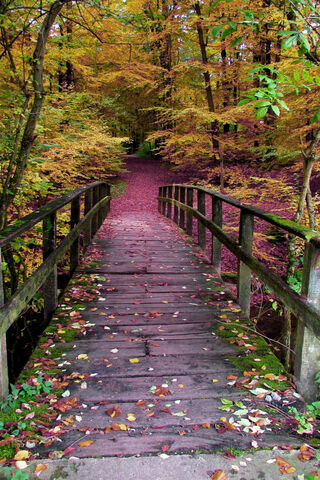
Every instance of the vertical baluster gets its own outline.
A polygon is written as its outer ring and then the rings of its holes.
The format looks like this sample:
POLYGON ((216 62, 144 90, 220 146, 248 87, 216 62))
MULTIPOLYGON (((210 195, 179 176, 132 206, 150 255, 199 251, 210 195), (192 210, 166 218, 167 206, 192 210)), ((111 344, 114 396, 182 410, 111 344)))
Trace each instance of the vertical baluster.
MULTIPOLYGON (((315 381, 315 376, 319 369, 320 341, 308 327, 304 325, 303 318, 298 320, 296 339, 295 352, 294 373, 299 390, 303 394, 305 401, 310 402, 316 400, 318 393, 318 387, 315 381)), ((308 242, 305 247, 304 264, 302 286, 302 294, 306 296, 308 301, 318 310, 320 310, 320 293, 319 289, 320 279, 320 249, 308 242)))
MULTIPOLYGON (((71 277, 79 263, 80 241, 79 235, 73 243, 70 248, 70 275, 71 277)), ((80 217, 80 196, 73 199, 71 203, 70 231, 79 223, 80 217)))
MULTIPOLYGON (((0 335, 0 400, 6 400, 8 393, 9 382, 8 377, 8 361, 7 356, 6 335, 6 331, 0 335)), ((2 253, 0 248, 0 308, 4 303, 4 289, 3 283, 2 260, 2 253)))
MULTIPOLYGON (((91 210, 93 201, 93 192, 91 187, 90 189, 86 190, 85 195, 84 215, 85 215, 91 210)), ((84 248, 86 249, 90 244, 92 236, 92 221, 89 221, 86 228, 84 232, 84 248)))
MULTIPOLYGON (((212 233, 212 243, 211 262, 216 272, 220 275, 221 271, 221 243, 212 233)), ((222 201, 218 198, 212 195, 212 220, 218 227, 222 228, 222 201)))
MULTIPOLYGON (((93 235, 95 234, 99 227, 98 220, 99 222, 98 213, 99 212, 97 212, 92 219, 92 231, 93 235)), ((93 207, 98 203, 99 199, 99 186, 95 186, 94 188, 93 186, 93 203, 92 207, 93 207)))
MULTIPOLYGON (((107 214, 106 208, 105 206, 101 206, 99 210, 99 227, 100 227, 105 219, 107 214)), ((101 200, 105 197, 107 196, 107 185, 104 183, 99 186, 99 200, 101 200)))
MULTIPOLYGON (((167 204, 164 200, 162 203, 162 208, 161 212, 164 216, 166 211, 167 205, 167 204)), ((168 197, 167 196, 167 190, 168 190, 167 186, 164 186, 163 189, 162 193, 164 198, 168 197)))
MULTIPOLYGON (((174 221, 177 225, 178 224, 179 214, 179 207, 176 205, 174 205, 174 221)), ((176 185, 174 188, 174 199, 178 201, 179 201, 179 186, 176 185)))
MULTIPOLYGON (((158 197, 163 197, 163 188, 161 185, 158 190, 158 197)), ((158 210, 160 214, 162 211, 162 203, 160 199, 158 199, 158 210)))
MULTIPOLYGON (((187 212, 187 222, 186 233, 191 236, 192 236, 193 232, 193 217, 191 212, 187 212)), ((191 187, 187 187, 187 205, 191 207, 193 207, 193 188, 191 187)))
MULTIPOLYGON (((206 228, 198 219, 198 242, 200 247, 204 250, 206 250, 206 228)), ((205 215, 206 211, 205 206, 205 194, 202 190, 198 190, 197 193, 197 206, 198 210, 201 214, 205 215)))
MULTIPOLYGON (((170 203, 168 203, 167 213, 167 217, 170 218, 171 218, 172 212, 172 204, 170 203)), ((168 197, 169 199, 172 198, 173 188, 174 187, 170 186, 168 188, 168 197)))
MULTIPOLYGON (((179 224, 180 228, 186 229, 185 228, 185 212, 184 210, 180 208, 180 215, 179 224)), ((186 198, 186 191, 185 187, 180 187, 180 202, 184 204, 185 204, 186 198)))
MULTIPOLYGON (((106 184, 106 196, 112 197, 111 196, 111 186, 108 184, 106 184)), ((111 197, 110 200, 106 206, 106 214, 105 216, 107 217, 110 211, 111 205, 111 197)))
MULTIPOLYGON (((238 263, 238 302, 246 316, 250 316, 251 280, 251 271, 249 267, 242 262, 240 260, 238 263)), ((241 209, 240 223, 239 240, 239 244, 243 251, 250 254, 252 253, 253 237, 254 219, 253 215, 241 209)))
MULTIPOLYGON (((57 307, 57 265, 55 264, 54 268, 47 278, 43 285, 44 307, 44 319, 46 322, 57 307)), ((43 219, 43 258, 44 262, 49 255, 55 251, 56 247, 56 212, 43 219)))

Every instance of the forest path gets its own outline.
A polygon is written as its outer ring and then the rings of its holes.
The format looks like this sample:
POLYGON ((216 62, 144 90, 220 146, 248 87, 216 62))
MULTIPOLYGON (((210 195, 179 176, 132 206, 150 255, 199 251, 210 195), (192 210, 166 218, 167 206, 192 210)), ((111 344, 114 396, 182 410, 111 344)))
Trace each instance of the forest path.
POLYGON ((235 346, 223 342, 213 331, 226 315, 239 322, 239 308, 234 303, 196 245, 173 224, 156 211, 156 185, 169 179, 155 177, 155 167, 132 158, 134 173, 126 173, 131 179, 124 196, 112 200, 111 213, 98 232, 69 290, 65 295, 57 319, 68 316, 72 323, 81 324, 83 336, 69 343, 55 344, 64 354, 56 361, 63 370, 69 386, 61 408, 59 439, 39 448, 40 455, 45 456, 57 450, 79 458, 210 451, 235 448, 242 449, 258 446, 272 446, 296 441, 277 427, 275 432, 268 429, 265 414, 260 413, 256 400, 233 386, 240 373, 229 360, 240 355, 235 346), (249 434, 220 419, 231 415, 220 410, 222 398, 230 403, 242 399, 244 409, 260 418, 263 429, 250 420, 249 434), (94 293, 79 291, 80 281, 99 281, 94 293), (72 315, 73 307, 81 299, 83 305, 80 311, 72 315), (255 429, 262 431, 260 436, 251 436, 255 429))

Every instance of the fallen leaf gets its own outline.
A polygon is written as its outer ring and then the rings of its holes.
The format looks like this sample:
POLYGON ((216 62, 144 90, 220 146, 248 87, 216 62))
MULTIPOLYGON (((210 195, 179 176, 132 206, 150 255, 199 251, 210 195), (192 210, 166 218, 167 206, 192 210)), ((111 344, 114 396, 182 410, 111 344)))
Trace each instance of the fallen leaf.
POLYGON ((75 450, 75 448, 71 446, 70 446, 66 448, 63 453, 65 454, 63 455, 69 455, 69 454, 74 452, 75 450))
POLYGON ((203 423, 202 426, 203 428, 210 429, 211 426, 210 423, 206 422, 207 423, 203 423))
POLYGON ((115 405, 115 406, 107 410, 106 411, 107 415, 113 418, 114 417, 118 417, 122 415, 122 412, 119 406, 117 405, 115 405))
POLYGON ((89 447, 93 442, 93 440, 85 440, 83 441, 79 441, 78 444, 79 447, 89 447))
POLYGON ((77 358, 81 360, 82 359, 88 359, 88 355, 86 354, 79 354, 77 358))
POLYGON ((144 406, 148 403, 144 400, 140 400, 136 402, 136 406, 144 406))
POLYGON ((286 460, 281 457, 276 457, 275 462, 278 466, 282 467, 287 468, 291 466, 286 460))
POLYGON ((127 429, 126 425, 124 424, 111 423, 113 424, 111 426, 112 430, 117 431, 126 431, 127 429))
POLYGON ((131 422, 134 422, 136 419, 135 415, 131 413, 128 413, 127 416, 127 420, 131 422))
POLYGON ((32 453, 26 450, 20 450, 15 454, 14 459, 15 460, 27 460, 31 454, 32 453))
POLYGON ((139 358, 130 358, 129 361, 131 363, 139 363, 140 362, 139 358))
POLYGON ((300 451, 298 455, 299 460, 302 462, 304 462, 313 458, 314 458, 315 454, 313 449, 307 445, 305 444, 300 447, 300 451))
POLYGON ((36 466, 34 473, 37 476, 39 476, 41 472, 46 470, 47 468, 48 467, 44 464, 40 463, 36 466))
POLYGON ((107 427, 104 429, 104 433, 106 434, 109 434, 111 431, 111 427, 107 427))
POLYGON ((20 460, 15 462, 15 465, 17 469, 22 470, 26 468, 27 468, 28 465, 26 461, 22 460, 20 460))
POLYGON ((161 451, 164 452, 168 451, 170 448, 170 446, 168 445, 164 445, 161 447, 161 451))
POLYGON ((216 470, 211 477, 212 480, 227 480, 227 476, 224 470, 216 470))

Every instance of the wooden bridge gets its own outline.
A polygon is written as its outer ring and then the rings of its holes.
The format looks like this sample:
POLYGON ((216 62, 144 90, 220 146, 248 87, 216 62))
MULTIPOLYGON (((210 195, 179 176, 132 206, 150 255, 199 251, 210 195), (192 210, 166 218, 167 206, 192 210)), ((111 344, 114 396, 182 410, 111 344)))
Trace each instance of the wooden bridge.
MULTIPOLYGON (((251 271, 255 273, 299 320, 295 366, 297 385, 309 397, 315 396, 314 375, 318 368, 317 338, 320 333, 318 306, 318 265, 320 241, 316 232, 214 192, 196 186, 174 185, 161 187, 158 195, 159 213, 142 217, 133 213, 105 220, 110 209, 110 186, 99 182, 82 188, 55 201, 2 232, 0 247, 5 249, 13 240, 39 222, 43 222, 43 264, 0 309, 2 344, 1 396, 6 397, 8 381, 5 348, 5 333, 38 290, 43 289, 45 318, 54 317, 39 343, 44 355, 34 354, 23 377, 52 374, 56 385, 62 389, 60 398, 48 402, 48 413, 55 423, 45 427, 48 440, 38 445, 37 450, 42 456, 58 450, 78 457, 120 455, 246 447, 288 442, 288 432, 269 425, 262 410, 268 388, 268 374, 253 368, 245 376, 233 365, 253 352, 264 358, 271 355, 265 345, 259 347, 254 329, 247 330, 246 318, 249 314, 251 271), (251 254, 255 216, 305 240, 306 245, 302 296, 296 294, 251 254), (243 311, 226 290, 219 276, 222 243, 238 257, 238 301, 243 311), (232 240, 222 228, 222 205, 225 201, 240 211, 239 242, 232 240), (70 251, 70 275, 75 274, 57 309, 57 262, 70 251), (71 202, 70 232, 60 244, 56 244, 56 214, 71 202), (206 246, 206 228, 212 233, 212 262, 202 253, 206 246), (197 221, 198 247, 189 239, 194 227, 193 218, 197 221), (216 334, 225 328, 233 344, 227 343, 216 334), (260 380, 267 389, 264 395, 254 391, 260 380), (208 197, 212 203, 211 218, 205 215, 208 197), (79 263, 80 246, 86 247, 86 254, 79 263), (230 412, 241 411, 230 421, 230 412), (169 222, 172 217, 180 229, 169 222)), ((293 390, 285 395, 293 404, 296 398, 293 390)), ((285 381, 281 373, 275 379, 285 381)), ((265 360, 254 358, 257 363, 265 360)))

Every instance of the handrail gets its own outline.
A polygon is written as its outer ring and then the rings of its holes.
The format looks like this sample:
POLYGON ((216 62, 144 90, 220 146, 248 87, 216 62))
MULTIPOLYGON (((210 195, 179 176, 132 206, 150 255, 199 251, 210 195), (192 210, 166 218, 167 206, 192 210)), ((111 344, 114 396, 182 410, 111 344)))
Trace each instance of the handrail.
POLYGON ((16 221, 11 225, 0 231, 0 248, 2 248, 31 228, 42 220, 72 201, 88 190, 104 184, 103 182, 94 182, 92 183, 81 187, 74 191, 69 192, 45 205, 38 210, 32 212, 21 219, 16 221))
MULTIPOLYGON (((263 220, 299 237, 312 242, 316 246, 320 247, 320 232, 310 229, 291 220, 283 218, 275 214, 261 210, 260 208, 244 203, 238 200, 215 191, 197 186, 178 184, 172 184, 171 187, 176 187, 191 188, 197 191, 201 191, 211 196, 242 210, 244 210, 263 220)), ((166 189, 170 186, 168 185, 161 187, 166 189)))
MULTIPOLYGON (((5 398, 8 391, 8 374, 6 352, 6 332, 28 304, 38 290, 42 287, 44 299, 44 319, 47 321, 57 306, 57 293, 58 289, 57 274, 57 264, 70 249, 70 277, 79 263, 80 245, 80 234, 84 233, 83 242, 84 249, 90 244, 91 240, 110 210, 110 185, 103 182, 95 182, 68 193, 53 201, 0 232, 0 247, 4 248, 8 246, 15 239, 38 223, 43 221, 43 262, 37 270, 22 284, 8 301, 4 303, 3 277, 0 273, 0 398, 5 398), (57 211, 69 203, 71 204, 70 225, 70 233, 56 246, 56 231, 57 211), (83 218, 81 218, 80 200, 84 193, 84 207, 83 218)), ((0 249, 0 271, 1 273, 1 248, 0 249)))
POLYGON ((255 273, 266 286, 281 300, 285 307, 297 317, 298 324, 295 353, 294 372, 299 389, 310 398, 315 398, 317 390, 314 378, 318 370, 318 354, 320 358, 320 293, 319 289, 320 279, 320 233, 309 229, 296 223, 245 204, 219 193, 201 187, 190 185, 173 184, 159 187, 158 206, 159 212, 173 220, 191 236, 193 232, 192 217, 196 218, 198 222, 198 242, 201 248, 206 249, 206 227, 212 234, 212 244, 211 261, 217 272, 221 272, 221 245, 225 245, 238 259, 238 302, 245 314, 249 317, 250 309, 251 283, 251 272, 255 273), (305 249, 302 288, 302 295, 298 294, 279 277, 252 255, 255 216, 259 218, 305 240, 305 249), (237 242, 223 231, 222 218, 222 205, 223 201, 241 210, 240 219, 239 238, 237 242), (206 195, 212 198, 212 218, 206 217, 206 195), (197 209, 193 207, 195 191, 197 195, 197 209))

